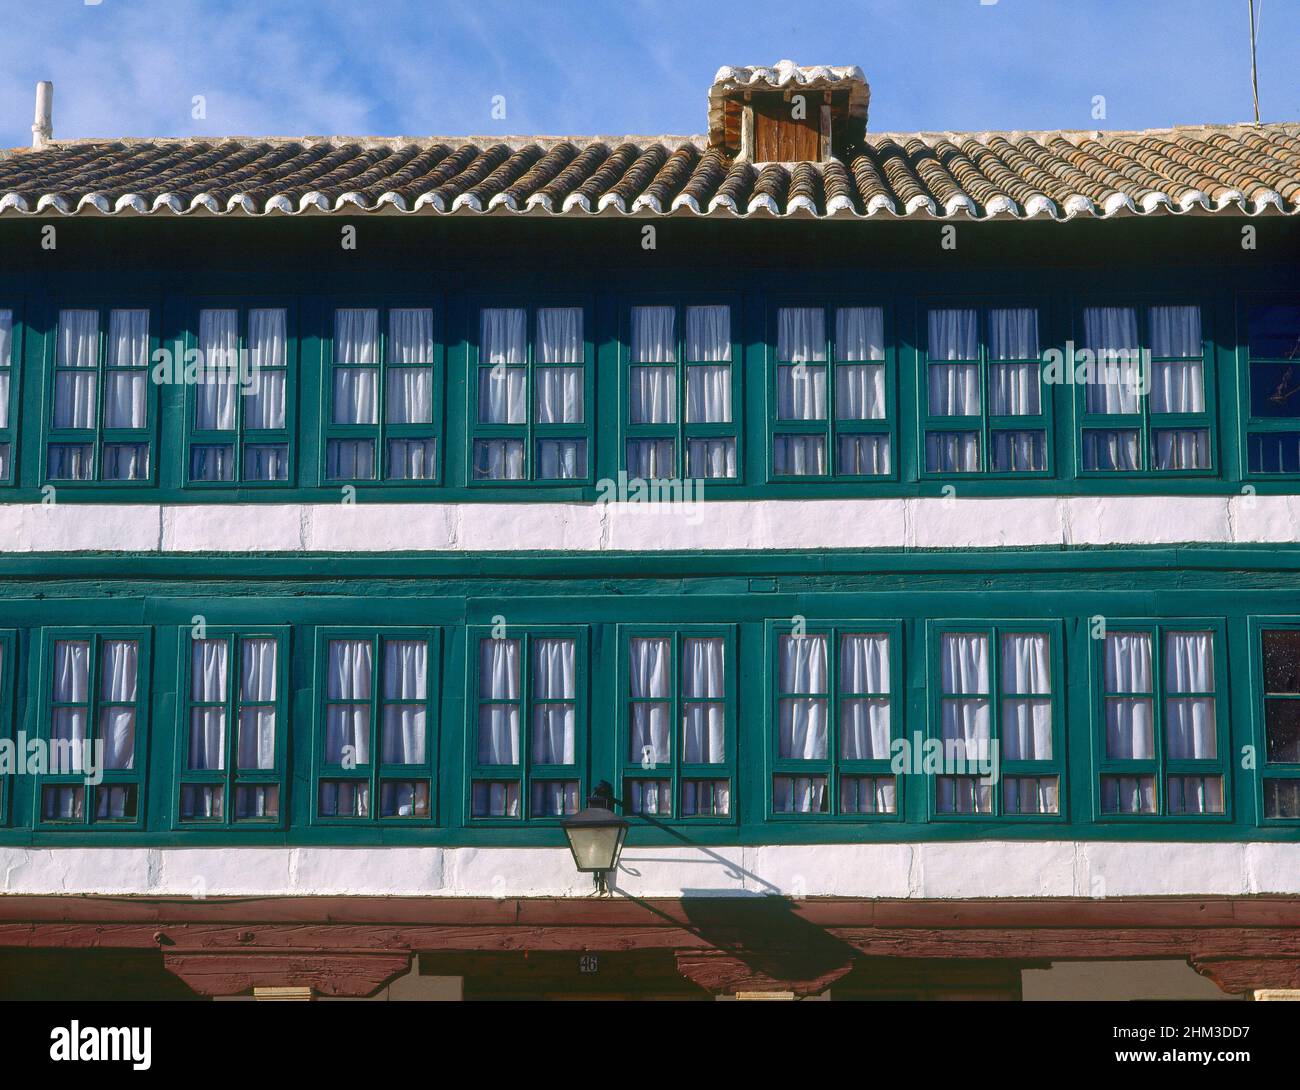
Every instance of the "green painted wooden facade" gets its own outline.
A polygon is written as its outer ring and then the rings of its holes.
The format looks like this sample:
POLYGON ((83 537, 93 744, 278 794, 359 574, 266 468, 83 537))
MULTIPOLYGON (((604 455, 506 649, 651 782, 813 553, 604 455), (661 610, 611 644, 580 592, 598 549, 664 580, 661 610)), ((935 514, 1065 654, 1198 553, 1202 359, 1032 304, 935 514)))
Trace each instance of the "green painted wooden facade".
POLYGON ((144 802, 139 822, 64 829, 36 822, 33 777, 8 778, 1 842, 41 844, 560 844, 555 819, 481 820, 468 814, 468 787, 474 771, 475 671, 471 640, 504 623, 507 636, 562 632, 579 638, 579 723, 576 773, 584 790, 601 778, 622 786, 637 772, 627 753, 626 639, 635 632, 722 633, 735 647, 728 687, 729 756, 715 774, 735 780, 730 817, 635 820, 633 842, 671 844, 840 842, 988 837, 1068 839, 1293 840, 1300 823, 1263 817, 1262 780, 1300 777, 1300 765, 1266 765, 1263 739, 1260 629, 1300 626, 1300 551, 1292 547, 750 554, 228 557, 7 557, 0 567, 0 622, 18 669, 5 675, 6 729, 39 732, 48 716, 50 640, 62 633, 135 634, 147 649, 151 675, 141 703, 142 763, 129 778, 140 784, 144 802), (1033 629, 1053 633, 1054 701, 1059 744, 1051 767, 1062 775, 1062 815, 937 815, 930 775, 906 775, 898 815, 773 815, 768 800, 775 759, 773 636, 800 618, 811 633, 830 626, 895 633, 894 734, 936 734, 936 635, 940 630, 1033 629), (1213 765, 1226 776, 1227 807, 1221 816, 1102 815, 1099 808, 1101 674, 1095 625, 1102 617, 1112 631, 1154 624, 1214 630, 1219 751, 1213 765), (354 635, 419 634, 436 648, 430 704, 435 797, 430 819, 320 820, 313 807, 323 745, 321 639, 339 631, 354 635), (283 816, 280 821, 186 827, 176 808, 186 724, 187 639, 198 617, 215 633, 277 634, 290 651, 284 663, 283 816))
POLYGON ((1248 413, 1245 313, 1252 304, 1300 299, 1300 228, 1289 219, 1254 220, 1255 249, 1243 249, 1242 219, 1220 216, 1046 224, 957 224, 957 250, 942 249, 940 225, 791 222, 716 223, 668 220, 656 224, 656 249, 644 250, 638 222, 560 220, 475 222, 380 218, 358 221, 357 250, 343 251, 337 221, 55 221, 57 249, 42 250, 38 222, 0 222, 0 307, 15 311, 20 362, 11 387, 10 437, 16 444, 16 474, 0 491, 12 501, 40 499, 45 483, 57 311, 66 307, 148 307, 154 347, 193 347, 200 307, 285 306, 289 312, 291 381, 286 436, 293 460, 287 481, 187 484, 186 443, 193 417, 192 390, 181 384, 150 385, 149 436, 156 447, 148 481, 57 483, 60 501, 121 500, 186 502, 336 500, 343 484, 354 483, 360 500, 427 499, 507 502, 593 499, 598 481, 618 477, 628 436, 626 378, 629 307, 639 304, 727 303, 732 307, 738 478, 708 481, 709 498, 938 495, 950 484, 966 495, 1168 493, 1290 492, 1300 475, 1248 471, 1246 432, 1300 426, 1300 420, 1252 420, 1248 413), (1083 306, 1191 303, 1201 306, 1204 335, 1211 469, 1184 472, 1086 473, 1081 459, 1082 389, 1068 384, 1047 386, 1043 418, 1019 422, 1048 432, 1047 473, 926 473, 921 455, 927 424, 923 381, 925 311, 928 306, 1037 305, 1043 349, 1082 343, 1083 306), (775 311, 780 305, 881 305, 886 319, 887 418, 863 427, 890 432, 894 447, 891 472, 878 478, 779 479, 773 468, 775 311), (495 428, 476 421, 477 314, 483 306, 582 305, 587 343, 587 477, 579 481, 473 481, 470 464, 471 439, 495 428), (437 480, 376 483, 325 481, 324 438, 340 433, 330 420, 329 358, 334 307, 432 306, 435 318, 435 426, 440 448, 437 480))

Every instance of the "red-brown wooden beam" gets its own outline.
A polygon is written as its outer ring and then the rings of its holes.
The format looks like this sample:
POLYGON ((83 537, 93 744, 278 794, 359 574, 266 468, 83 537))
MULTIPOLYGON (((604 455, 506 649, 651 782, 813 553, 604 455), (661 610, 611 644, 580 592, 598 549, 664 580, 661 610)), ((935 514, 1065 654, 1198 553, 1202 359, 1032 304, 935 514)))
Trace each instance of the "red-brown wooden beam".
POLYGON ((368 995, 405 969, 414 950, 454 953, 529 951, 670 951, 683 975, 706 989, 789 990, 808 995, 847 972, 864 957, 900 959, 986 959, 1029 961, 1185 958, 1227 991, 1293 986, 1300 961, 1300 899, 1262 898, 923 902, 764 898, 635 901, 619 897, 607 899, 299 898, 190 899, 0 896, 0 946, 39 949, 161 949, 166 965, 203 994, 236 994, 260 985, 309 986, 322 995, 368 995))

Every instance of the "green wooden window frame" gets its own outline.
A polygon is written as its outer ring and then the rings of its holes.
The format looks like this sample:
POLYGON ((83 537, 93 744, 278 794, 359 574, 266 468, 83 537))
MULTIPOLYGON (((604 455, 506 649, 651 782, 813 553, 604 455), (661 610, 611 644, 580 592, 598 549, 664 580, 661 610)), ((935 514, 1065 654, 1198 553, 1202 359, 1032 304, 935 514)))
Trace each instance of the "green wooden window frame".
POLYGON ((883 296, 866 297, 835 295, 814 297, 778 296, 768 301, 766 348, 767 432, 767 468, 769 481, 808 484, 832 481, 888 482, 898 479, 901 456, 898 440, 898 348, 891 309, 883 296), (783 309, 821 309, 826 340, 824 361, 809 362, 806 366, 825 370, 826 412, 824 418, 783 419, 780 414, 780 375, 783 368, 803 366, 779 359, 780 314, 783 309), (882 366, 884 416, 861 419, 839 419, 837 381, 841 369, 877 365, 882 366), (858 308, 881 312, 883 358, 851 361, 843 358, 837 343, 837 311, 858 308), (788 437, 822 438, 826 472, 819 474, 779 472, 776 463, 778 440, 788 437), (840 442, 859 438, 883 441, 887 446, 888 471, 878 473, 861 473, 848 470, 840 442))
POLYGON ((624 812, 658 822, 735 824, 737 819, 736 660, 737 637, 735 625, 618 625, 617 637, 619 652, 618 759, 620 791, 624 812), (723 691, 720 699, 687 692, 682 670, 687 640, 720 640, 723 646, 723 691), (685 718, 690 711, 722 704, 724 759, 716 762, 687 762, 685 748, 685 718), (667 694, 634 698, 632 687, 632 643, 641 639, 668 642, 669 670, 667 694), (638 707, 663 706, 667 720, 669 759, 661 763, 653 752, 633 753, 634 723, 638 707))
POLYGON ((157 483, 159 455, 158 430, 158 390, 151 373, 155 350, 159 343, 159 313, 157 303, 134 297, 126 297, 109 302, 67 299, 52 308, 49 317, 49 335, 45 338, 46 396, 42 450, 42 480, 59 488, 96 486, 127 490, 151 487, 157 483), (59 345, 64 312, 94 312, 98 318, 96 360, 94 368, 59 365, 59 345), (107 405, 110 379, 129 376, 144 377, 145 425, 139 428, 108 427, 107 405), (113 313, 135 311, 148 313, 147 349, 143 363, 120 363, 111 358, 110 335, 113 313), (58 395, 61 377, 72 379, 94 376, 94 424, 89 427, 77 427, 58 423, 58 395), (144 447, 148 471, 132 478, 106 475, 114 454, 144 447), (54 475, 55 450, 89 449, 91 465, 83 476, 54 475))
POLYGON ((1229 770, 1229 717, 1227 640, 1225 627, 1221 619, 1125 619, 1106 617, 1105 632, 1089 640, 1092 660, 1094 736, 1093 788, 1094 820, 1101 822, 1133 822, 1224 823, 1232 818, 1232 785, 1229 770), (1166 691, 1165 637, 1171 633, 1210 633, 1213 641, 1212 663, 1214 686, 1209 692, 1166 691), (1215 715, 1215 754, 1213 758, 1170 758, 1168 741, 1168 702, 1203 698, 1213 698, 1215 715), (1109 701, 1139 701, 1146 697, 1151 703, 1152 757, 1131 759, 1113 757, 1108 754, 1107 713, 1109 701), (1129 692, 1106 687, 1106 636, 1145 634, 1151 639, 1151 689, 1129 692), (1140 780, 1150 779, 1154 803, 1152 811, 1108 810, 1104 804, 1104 780, 1116 776, 1117 801, 1132 780, 1140 794, 1140 780), (1185 792, 1197 782, 1217 779, 1221 782, 1222 812, 1186 812, 1185 792), (1181 811, 1174 803, 1173 795, 1181 793, 1184 801, 1181 811), (1171 780, 1180 780, 1179 793, 1171 790, 1171 780))
POLYGON ((733 296, 663 297, 647 294, 629 298, 621 307, 622 334, 619 341, 619 466, 631 475, 629 451, 633 443, 672 442, 673 452, 667 472, 653 474, 653 478, 697 479, 735 485, 744 482, 744 439, 743 352, 739 334, 740 320, 739 301, 733 296), (633 360, 633 313, 639 307, 666 307, 674 312, 674 353, 672 361, 640 362, 633 360), (689 389, 693 369, 725 364, 730 369, 730 395, 727 421, 707 422, 689 420, 689 389), (635 372, 639 367, 671 370, 675 393, 673 421, 652 423, 631 419, 635 372), (729 358, 725 361, 706 361, 689 358, 688 313, 696 307, 726 306, 729 319, 729 358), (731 442, 735 473, 731 475, 703 475, 692 472, 691 446, 693 442, 731 442))
POLYGON ((592 485, 596 462, 595 436, 596 398, 593 308, 589 299, 583 296, 570 295, 532 299, 475 297, 471 301, 467 375, 465 479, 473 487, 579 487, 592 485), (582 421, 566 423, 545 423, 538 421, 538 378, 543 369, 582 367, 582 421), (582 313, 582 362, 573 364, 543 362, 538 356, 538 314, 539 310, 576 308, 582 313), (484 364, 480 362, 483 314, 489 310, 523 310, 525 315, 525 359, 520 363, 484 364), (494 371, 512 377, 518 375, 523 383, 524 421, 509 423, 488 423, 483 390, 484 376, 494 371), (553 477, 541 475, 541 446, 554 441, 577 441, 583 443, 585 472, 571 477, 553 477), (522 475, 518 477, 489 477, 478 474, 480 445, 497 442, 522 444, 522 475))
POLYGON ((321 433, 319 479, 323 484, 380 483, 402 487, 440 485, 444 447, 442 412, 445 383, 445 344, 441 326, 442 308, 430 299, 384 299, 351 298, 330 300, 323 314, 326 327, 321 339, 321 433), (378 358, 372 365, 336 358, 337 318, 339 311, 372 311, 377 313, 378 358), (401 371, 429 371, 431 420, 424 422, 390 422, 390 384, 401 371), (428 363, 404 363, 390 359, 392 346, 391 325, 394 311, 428 311, 430 315, 430 350, 428 363), (374 371, 375 380, 375 423, 339 423, 338 387, 335 376, 350 371, 374 371), (330 447, 334 442, 371 444, 371 474, 330 473, 330 447), (433 444, 432 465, 424 476, 395 475, 394 444, 433 444))
MULTIPOLYGON (((15 719, 14 712, 17 698, 19 674, 18 653, 19 633, 13 629, 1 629, 0 634, 0 739, 14 742, 13 733, 15 719)), ((10 824, 12 801, 12 783, 15 775, 11 773, 0 777, 0 827, 10 824)))
POLYGON ((588 735, 590 634, 587 626, 509 626, 502 635, 495 626, 475 625, 467 627, 467 663, 468 683, 465 751, 468 771, 465 805, 467 824, 556 824, 565 814, 534 814, 533 785, 573 785, 564 788, 572 812, 584 807, 590 780, 588 735), (534 655, 538 640, 574 640, 575 690, 572 701, 562 698, 543 699, 537 696, 534 655), (574 764, 534 761, 535 713, 549 705, 574 704, 574 764), (484 641, 518 641, 517 697, 512 700, 491 696, 491 682, 485 678, 482 669, 484 641), (490 763, 483 760, 480 745, 481 721, 485 714, 512 708, 516 716, 517 763, 490 763), (517 800, 517 813, 509 814, 511 791, 517 800))
POLYGON ((1064 637, 1060 621, 1031 619, 1004 621, 945 619, 927 622, 928 682, 927 686, 928 740, 944 743, 943 722, 945 702, 985 701, 988 705, 990 745, 997 751, 997 781, 986 785, 977 774, 949 771, 928 775, 932 821, 978 821, 992 818, 1031 822, 1059 822, 1069 819, 1065 719, 1064 637), (983 693, 945 693, 943 677, 944 636, 976 635, 988 640, 988 683, 983 693), (1009 729, 1008 703, 1045 704, 1050 718, 1050 758, 1006 758, 1009 729), (1003 670, 1006 638, 1027 635, 1047 636, 1048 692, 1028 691, 1015 681, 1008 683, 1003 670), (953 809, 940 808, 944 787, 940 780, 952 780, 953 809), (987 786, 988 809, 978 809, 980 787, 987 786), (970 809, 960 809, 959 793, 969 790, 970 809), (1055 809, 1049 809, 1051 786, 1041 781, 1055 781, 1055 809))
POLYGON ((175 776, 175 823, 176 827, 226 826, 282 828, 286 812, 286 755, 290 721, 289 698, 290 687, 289 628, 209 626, 203 636, 196 636, 193 629, 182 629, 179 645, 181 690, 178 702, 181 712, 177 722, 175 776), (240 766, 239 753, 243 714, 269 708, 274 714, 274 742, 271 768, 240 766), (226 677, 224 691, 216 701, 202 701, 195 697, 194 648, 202 639, 225 644, 226 677), (189 751, 197 715, 209 709, 224 714, 221 768, 191 769, 189 751), (242 685, 245 657, 250 651, 249 642, 267 640, 275 647, 274 695, 269 701, 245 696, 242 685), (242 792, 261 793, 261 809, 271 808, 273 813, 240 813, 242 792), (214 814, 202 814, 202 791, 212 791, 219 801, 214 814))
POLYGON ((889 751, 897 740, 905 736, 904 640, 900 621, 820 619, 797 624, 793 621, 767 621, 765 627, 768 673, 766 727, 768 759, 764 785, 764 811, 768 820, 780 822, 899 821, 905 816, 904 779, 894 773, 891 756, 876 758, 844 758, 842 736, 847 716, 845 704, 886 700, 889 719, 889 751), (844 691, 841 679, 841 653, 845 636, 884 635, 888 640, 889 668, 888 693, 844 691), (810 759, 780 756, 781 706, 784 700, 824 701, 827 726, 826 757, 810 759), (806 638, 826 639, 827 679, 825 692, 786 692, 781 685, 781 652, 784 638, 806 638), (777 779, 790 779, 792 792, 801 779, 823 782, 822 811, 777 811, 775 800, 777 779), (892 787, 893 810, 884 808, 892 787))
MULTIPOLYGON (((1052 387, 1043 381, 1044 342, 1049 333, 1047 308, 1036 299, 1009 299, 992 303, 949 298, 923 299, 918 306, 918 336, 924 348, 918 354, 919 365, 916 392, 919 435, 917 462, 921 479, 939 479, 980 477, 999 479, 1050 478, 1055 471, 1052 387), (979 411, 972 415, 946 415, 934 413, 930 399, 930 375, 933 370, 974 364, 977 370, 979 393, 979 411), (976 353, 972 359, 937 359, 930 355, 930 313, 936 311, 973 311, 976 315, 976 353), (1031 365, 1037 366, 1038 413, 996 414, 992 413, 993 371, 998 368, 1031 365), (1036 314, 1037 356, 999 357, 993 356, 992 313, 1011 310, 1034 310, 1036 314), (978 449, 975 468, 969 470, 932 468, 930 439, 975 434, 978 449), (1025 443, 1024 435, 1042 435, 1043 468, 1009 469, 995 465, 1000 441, 1025 443)), ((1016 457, 1009 446, 1008 456, 1016 457)))
MULTIPOLYGON (((1135 311, 1142 364, 1150 391, 1139 394, 1137 413, 1094 413, 1087 410, 1087 383, 1076 383, 1075 402, 1078 423, 1075 430, 1077 475, 1080 479, 1133 478, 1211 478, 1221 476, 1217 421, 1217 385, 1214 344, 1207 334, 1214 312, 1204 299, 1189 294, 1156 299, 1085 299, 1076 304, 1074 344, 1080 349, 1087 347, 1085 311, 1092 308, 1130 308, 1135 311), (1151 312, 1155 307, 1195 306, 1200 313, 1201 356, 1157 356, 1152 353, 1151 312), (1162 364, 1186 363, 1197 360, 1201 363, 1204 406, 1201 412, 1157 413, 1151 408, 1156 371, 1162 364), (1086 449, 1090 433, 1129 432, 1138 432, 1137 469, 1086 469, 1086 449), (1205 468, 1156 468, 1157 434, 1205 431, 1207 464, 1205 468)), ((1077 358, 1066 357, 1065 366, 1076 369, 1083 365, 1077 358)))
POLYGON ((1242 433, 1241 470, 1245 476, 1267 480, 1294 480, 1300 477, 1300 296, 1248 296, 1238 306, 1238 328, 1240 332, 1239 360, 1242 433), (1295 323, 1293 345, 1283 351, 1254 353, 1254 342, 1265 316, 1264 311, 1271 308, 1291 312, 1295 323), (1264 416, 1256 412, 1254 395, 1257 374, 1266 386, 1277 384, 1271 397, 1290 402, 1290 412, 1264 416), (1284 464, 1283 448, 1290 448, 1291 459, 1284 464), (1277 451, 1267 451, 1266 446, 1271 440, 1277 444, 1277 451))
POLYGON ((316 680, 316 721, 313 733, 315 761, 310 823, 323 826, 368 824, 389 826, 436 825, 438 810, 438 711, 441 700, 441 629, 387 627, 383 628, 331 627, 317 629, 316 680), (329 697, 329 645, 337 641, 368 643, 371 651, 370 696, 329 697), (328 760, 327 739, 330 708, 334 706, 365 707, 370 761, 349 766, 328 760), (425 697, 387 695, 385 681, 388 644, 424 643, 426 664, 425 697), (423 762, 392 762, 385 760, 384 735, 386 716, 389 709, 422 711, 425 725, 423 762), (349 799, 357 801, 357 789, 365 787, 367 813, 343 813, 349 799), (329 814, 326 799, 332 797, 335 813, 329 814), (397 812, 384 814, 390 800, 397 812))
POLYGON ((255 311, 285 311, 285 364, 263 368, 268 371, 284 371, 284 427, 273 429, 256 429, 246 423, 246 396, 243 385, 236 385, 234 427, 230 429, 199 428, 198 414, 198 383, 186 382, 183 457, 183 478, 186 489, 284 489, 293 487, 297 477, 297 416, 299 395, 299 309, 296 300, 280 297, 200 297, 190 301, 188 326, 181 339, 183 362, 195 360, 206 366, 200 346, 202 315, 204 311, 237 311, 239 361, 248 358, 250 314, 255 311), (229 447, 233 460, 230 475, 214 480, 203 479, 194 473, 198 451, 229 447), (271 480, 249 473, 249 452, 283 448, 286 465, 284 475, 271 480))
POLYGON ((145 827, 147 765, 150 751, 151 665, 152 628, 147 627, 49 628, 43 631, 40 674, 41 695, 38 737, 48 745, 53 739, 53 718, 61 710, 84 710, 86 717, 86 737, 93 745, 101 740, 101 713, 111 708, 129 707, 134 713, 134 750, 131 769, 102 769, 102 782, 86 785, 84 772, 62 770, 35 775, 33 820, 38 829, 72 829, 139 830, 145 827), (106 700, 100 686, 104 645, 113 641, 135 641, 137 645, 137 686, 135 702, 106 700), (59 702, 54 699, 56 644, 67 641, 88 644, 88 675, 85 701, 59 702), (81 819, 46 817, 46 791, 80 793, 81 819), (99 814, 101 800, 110 812, 120 803, 125 814, 128 804, 134 802, 134 818, 99 814))
POLYGON ((8 315, 8 357, 0 356, 0 383, 4 384, 0 396, 0 408, 4 412, 3 425, 0 429, 0 488, 13 486, 18 481, 19 423, 20 390, 23 367, 26 326, 21 305, 4 297, 0 297, 0 316, 8 315))
POLYGON ((1251 651, 1252 704, 1256 723, 1259 813, 1262 824, 1300 825, 1300 741, 1281 741, 1275 746, 1270 728, 1270 710, 1285 711, 1291 718, 1289 725, 1294 732, 1300 719, 1300 685, 1288 682, 1279 685, 1277 676, 1270 677, 1269 663, 1270 635, 1275 634, 1300 640, 1300 620, 1293 618, 1251 618, 1249 641, 1251 651))

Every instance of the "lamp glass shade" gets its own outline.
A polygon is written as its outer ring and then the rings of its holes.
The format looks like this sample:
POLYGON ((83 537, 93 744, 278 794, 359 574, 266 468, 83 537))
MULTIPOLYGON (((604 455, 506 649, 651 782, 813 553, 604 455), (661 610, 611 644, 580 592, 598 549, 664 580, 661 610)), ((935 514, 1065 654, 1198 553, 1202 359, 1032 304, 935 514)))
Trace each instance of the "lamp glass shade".
POLYGON ((581 872, 600 872, 613 871, 616 867, 628 826, 627 822, 605 809, 588 808, 563 824, 577 869, 581 872))

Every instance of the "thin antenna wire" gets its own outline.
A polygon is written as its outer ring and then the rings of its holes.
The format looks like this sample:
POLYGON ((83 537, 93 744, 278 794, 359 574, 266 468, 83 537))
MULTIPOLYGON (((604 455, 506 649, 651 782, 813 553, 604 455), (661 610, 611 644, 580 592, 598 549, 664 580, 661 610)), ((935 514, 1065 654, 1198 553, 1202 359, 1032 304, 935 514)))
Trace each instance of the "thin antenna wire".
POLYGON ((1257 38, 1255 4, 1254 0, 1248 0, 1250 22, 1251 56, 1251 76, 1254 111, 1254 122, 1258 125, 1260 121, 1256 53, 1256 46, 1257 38))

